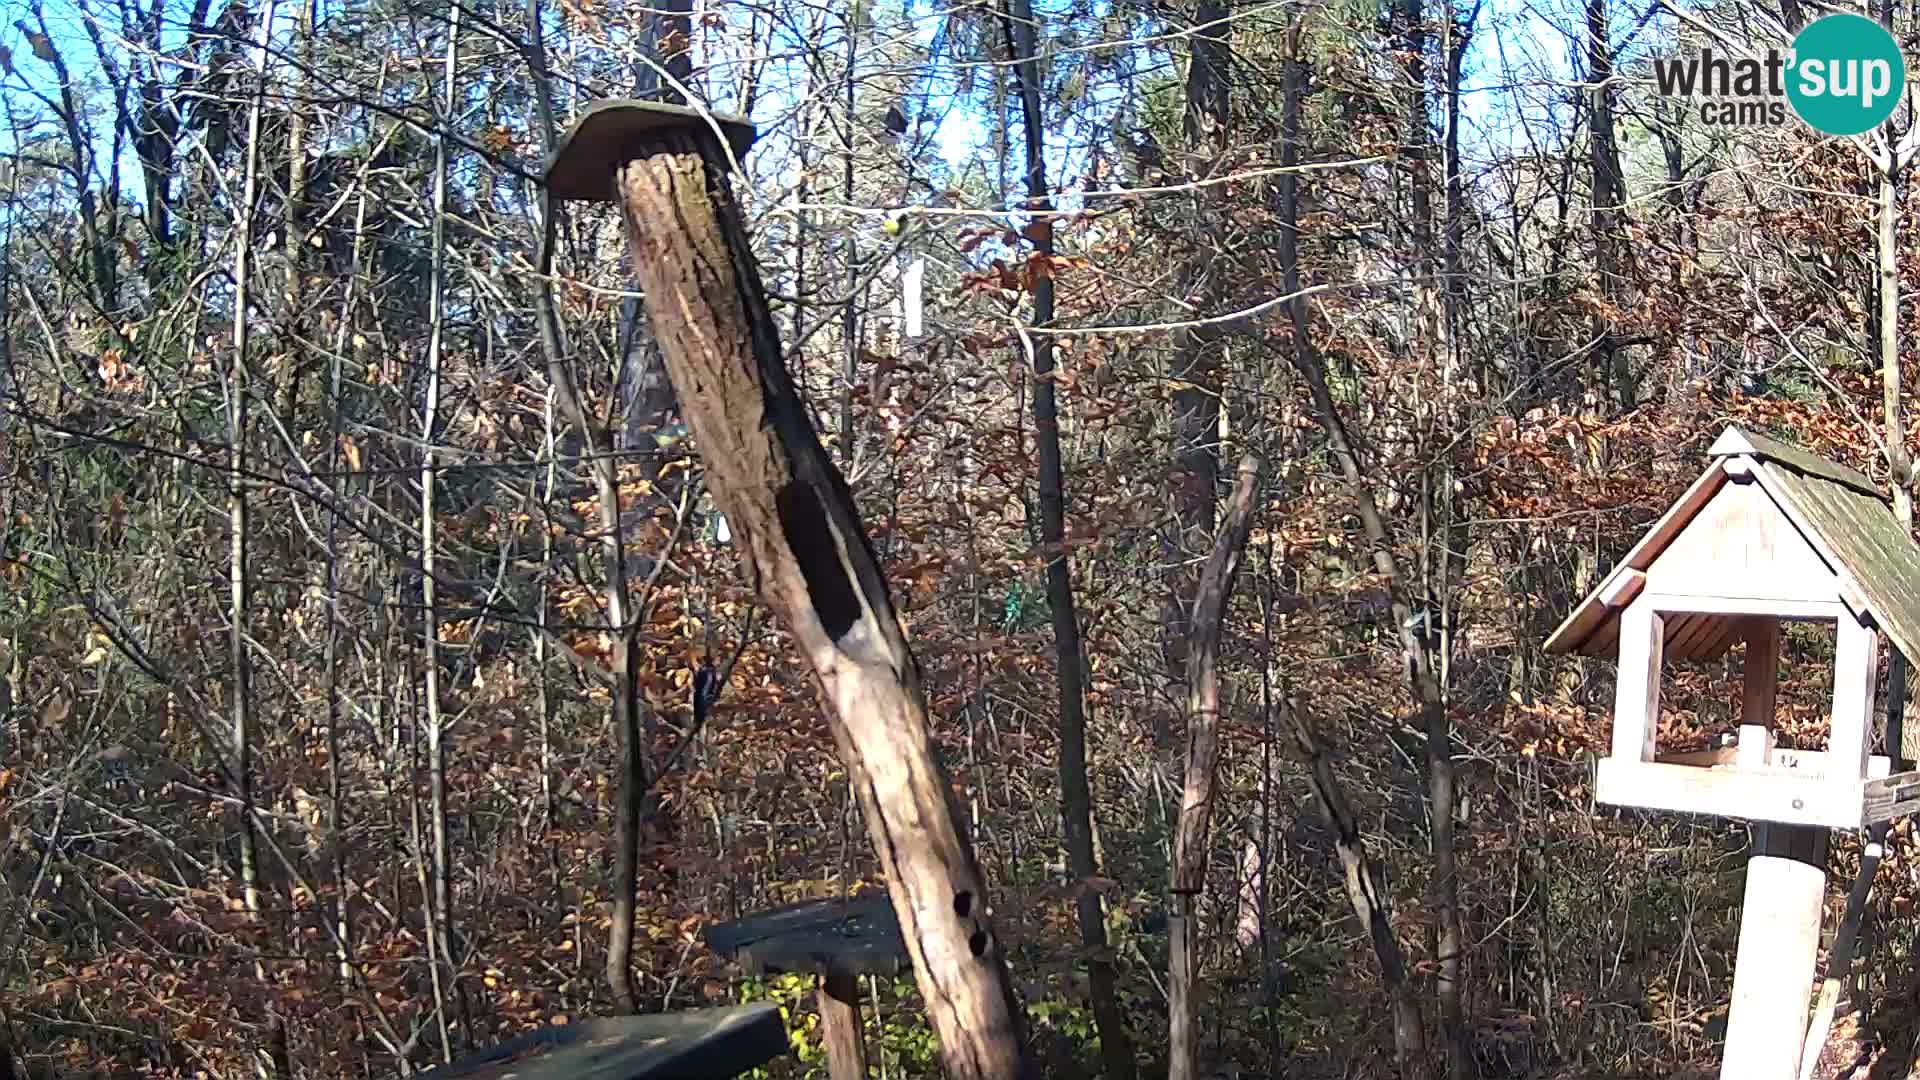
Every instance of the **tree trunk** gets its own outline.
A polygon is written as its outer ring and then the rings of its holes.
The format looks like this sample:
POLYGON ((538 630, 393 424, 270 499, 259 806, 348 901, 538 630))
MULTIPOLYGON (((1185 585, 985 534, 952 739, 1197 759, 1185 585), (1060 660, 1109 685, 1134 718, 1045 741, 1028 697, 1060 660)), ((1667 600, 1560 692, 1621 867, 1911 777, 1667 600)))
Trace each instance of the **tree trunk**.
POLYGON ((811 669, 879 859, 949 1076, 962 1079, 1034 1076, 1025 1052, 1023 1017, 1011 987, 974 852, 955 805, 950 780, 934 754, 917 667, 846 483, 820 444, 784 362, 775 325, 726 175, 722 150, 705 130, 656 133, 618 176, 634 266, 695 443, 703 451, 709 488, 769 603, 783 618, 811 669))
MULTIPOLYGON (((1212 542, 1220 477, 1219 412, 1222 407, 1217 332, 1205 327, 1177 331, 1174 347, 1172 405, 1174 442, 1172 492, 1177 525, 1167 556, 1170 582, 1162 629, 1164 658, 1173 682, 1185 681, 1192 634, 1189 620, 1199 576, 1191 561, 1212 542)), ((1202 0, 1195 8, 1183 127, 1189 160, 1220 165, 1230 128, 1231 0, 1202 0)), ((1210 242, 1225 211, 1218 186, 1197 191, 1189 234, 1196 246, 1182 270, 1181 296, 1204 309, 1216 288, 1216 276, 1208 271, 1219 253, 1210 242)), ((1155 725, 1156 743, 1165 739, 1164 725, 1155 725)))
POLYGON ((1391 1007, 1396 1045, 1404 1080, 1426 1080, 1431 1074, 1426 1060, 1423 1021, 1407 976, 1404 960, 1391 925, 1390 903, 1381 873, 1368 857, 1357 823, 1332 770, 1331 764, 1308 722, 1302 704, 1283 691, 1279 707, 1294 736, 1298 750, 1310 765, 1309 780, 1325 821, 1335 834, 1335 848, 1344 873, 1345 891, 1358 921, 1367 929, 1391 1007))
MULTIPOLYGON (((1898 185, 1901 162, 1881 161, 1878 179, 1876 254, 1878 305, 1878 336, 1883 396, 1883 432, 1894 511, 1909 534, 1913 521, 1913 463, 1907 449, 1902 404, 1902 369, 1899 352, 1898 185)), ((1882 823, 1869 827, 1860 866, 1829 950, 1827 968, 1803 1053, 1800 1077, 1810 1079, 1827 1036, 1843 985, 1850 983, 1856 946, 1865 938, 1870 890, 1884 850, 1888 827, 1882 823)), ((1889 650, 1889 682, 1885 751, 1893 760, 1896 773, 1907 754, 1904 727, 1906 658, 1897 647, 1889 650)))
MULTIPOLYGON (((1102 896, 1089 885, 1098 872, 1092 821, 1092 799, 1086 759, 1086 723, 1083 654, 1065 538, 1065 495, 1055 391, 1052 338, 1044 334, 1030 336, 1035 434, 1042 550, 1048 555, 1048 596, 1055 641, 1060 717, 1059 773, 1061 778, 1063 830, 1070 872, 1078 882, 1077 916, 1089 982, 1089 993, 1108 1080, 1130 1080, 1136 1074, 1133 1053, 1109 958, 1102 896)), ((1040 214, 1032 231, 1037 252, 1044 260, 1053 254, 1051 201, 1045 173, 1044 136, 1033 12, 1028 0, 1008 0, 1003 16, 1008 48, 1018 76, 1026 140, 1026 181, 1028 210, 1040 214)), ((1035 274, 1032 285, 1034 325, 1045 327, 1054 319, 1054 288, 1049 272, 1035 274)))
MULTIPOLYGON (((446 220, 449 176, 446 139, 435 138, 430 261, 428 341, 426 351, 426 386, 422 426, 420 517, 425 723, 429 778, 431 854, 427 921, 429 962, 443 1057, 452 1060, 446 1003, 456 990, 445 982, 455 978, 460 961, 450 950, 453 920, 451 909, 445 731, 447 722, 442 709, 441 667, 438 636, 440 615, 437 599, 437 440, 440 417, 441 367, 444 354, 446 273, 446 220)), ((461 8, 452 8, 443 69, 445 118, 454 111, 461 8)))
POLYGON ((1188 690, 1186 771, 1172 861, 1173 912, 1169 922, 1170 956, 1168 989, 1170 1026, 1170 1080, 1196 1080, 1201 1075, 1198 1021, 1199 930, 1193 899, 1205 890, 1219 756, 1219 677, 1217 661, 1223 624, 1250 527, 1259 480, 1260 461, 1251 454, 1241 462, 1226 525, 1220 531, 1200 581, 1193 611, 1193 642, 1188 654, 1187 676, 1188 690))
MULTIPOLYGON (((604 975, 616 1009, 624 1014, 640 1011, 631 968, 642 804, 647 791, 645 706, 638 692, 639 643, 637 621, 629 617, 624 525, 620 509, 616 463, 595 437, 599 428, 588 414, 563 351, 549 280, 556 227, 551 197, 543 187, 540 198, 542 239, 537 259, 539 275, 534 291, 536 317, 550 381, 561 409, 578 432, 589 460, 597 499, 602 548, 607 577, 603 603, 611 653, 610 711, 619 773, 615 786, 614 857, 609 889, 611 922, 604 975)), ((544 147, 553 148, 555 127, 540 19, 540 0, 527 0, 531 41, 529 49, 544 147)))
MULTIPOLYGON (((262 18, 255 73, 256 84, 249 110, 240 203, 236 206, 232 353, 228 391, 229 479, 228 483, 230 663, 232 692, 230 765, 240 820, 240 872, 245 910, 252 921, 261 918, 251 767, 253 697, 249 643, 250 583, 249 573, 250 505, 247 491, 250 383, 249 356, 251 325, 249 319, 253 211, 259 190, 260 149, 267 63, 267 40, 276 5, 268 0, 262 18)), ((270 1053, 256 1053, 256 1072, 265 1080, 276 1077, 276 1064, 270 1053)), ((267 982, 264 965, 256 958, 254 974, 264 991, 267 982)), ((277 1030, 280 1024, 270 1005, 265 1010, 269 1031, 277 1030)))
MULTIPOLYGON (((1453 783, 1450 730, 1439 683, 1431 667, 1431 656, 1419 638, 1404 580, 1393 553, 1391 538, 1355 444, 1332 397, 1323 366, 1312 341, 1308 308, 1301 292, 1296 230, 1298 213, 1297 174, 1288 171, 1279 180, 1281 207, 1280 257, 1284 292, 1294 296, 1288 305, 1292 326, 1292 362, 1308 386, 1316 419, 1327 437, 1330 454, 1361 520, 1375 570, 1389 587, 1392 613, 1410 681, 1423 713, 1428 742, 1429 808, 1436 857, 1431 894, 1441 932, 1443 981, 1448 959, 1458 959, 1457 873, 1452 845, 1453 783)), ((1299 51, 1300 26, 1297 22, 1288 30, 1283 103, 1282 167, 1297 164, 1303 74, 1299 51)), ((1396 1035, 1404 1068, 1409 1076, 1426 1076, 1424 1035, 1418 1023, 1396 1022, 1396 1035)), ((1391 995, 1401 974, 1386 972, 1382 969, 1391 995)), ((1457 983, 1439 988, 1443 1007, 1449 993, 1457 993, 1457 983)))
MULTIPOLYGON (((1587 79, 1590 87, 1590 133, 1588 139, 1591 195, 1591 228, 1595 245, 1595 268, 1599 294, 1608 308, 1618 303, 1623 293, 1623 275, 1627 258, 1622 225, 1625 211, 1623 175, 1615 136, 1612 77, 1613 71, 1607 0, 1586 0, 1587 79)), ((1612 382, 1614 400, 1620 412, 1633 408, 1637 397, 1628 357, 1616 344, 1612 311, 1603 311, 1594 325, 1601 378, 1612 382)))

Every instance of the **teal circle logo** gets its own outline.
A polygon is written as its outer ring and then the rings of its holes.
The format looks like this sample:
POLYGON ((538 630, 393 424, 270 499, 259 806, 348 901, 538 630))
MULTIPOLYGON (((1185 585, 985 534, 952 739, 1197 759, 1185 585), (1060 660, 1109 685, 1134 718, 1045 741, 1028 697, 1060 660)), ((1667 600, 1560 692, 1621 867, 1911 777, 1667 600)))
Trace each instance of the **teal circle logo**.
POLYGON ((1905 64, 1894 37, 1878 22, 1856 14, 1833 14, 1808 23, 1794 39, 1786 94, 1795 113, 1813 128, 1828 135, 1851 136, 1868 131, 1887 121, 1904 91, 1905 64))

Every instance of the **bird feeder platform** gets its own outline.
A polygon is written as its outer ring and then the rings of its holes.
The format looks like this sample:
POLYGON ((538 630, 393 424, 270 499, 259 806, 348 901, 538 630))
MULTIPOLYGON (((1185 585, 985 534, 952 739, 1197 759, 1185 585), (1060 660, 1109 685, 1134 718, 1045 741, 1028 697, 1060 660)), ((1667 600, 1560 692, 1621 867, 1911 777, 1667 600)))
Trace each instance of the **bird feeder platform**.
POLYGON ((684 1080, 709 1080, 739 1076, 789 1052, 788 1036, 777 1006, 769 1001, 740 1006, 694 1010, 646 1016, 598 1018, 575 1024, 550 1026, 447 1065, 421 1073, 423 1080, 684 1080))
POLYGON ((911 970, 909 954, 894 911, 886 894, 876 894, 845 899, 812 900, 763 911, 734 921, 709 927, 704 936, 710 948, 754 974, 797 973, 815 975, 820 983, 818 999, 831 1080, 854 1080, 867 1074, 858 992, 858 976, 867 974, 893 976, 911 970))
POLYGON ((635 155, 637 145, 675 130, 703 128, 723 134, 736 159, 745 155, 756 137, 755 127, 743 117, 657 102, 631 99, 604 99, 589 105, 573 123, 547 164, 544 180, 551 197, 560 200, 618 202, 616 171, 635 155))

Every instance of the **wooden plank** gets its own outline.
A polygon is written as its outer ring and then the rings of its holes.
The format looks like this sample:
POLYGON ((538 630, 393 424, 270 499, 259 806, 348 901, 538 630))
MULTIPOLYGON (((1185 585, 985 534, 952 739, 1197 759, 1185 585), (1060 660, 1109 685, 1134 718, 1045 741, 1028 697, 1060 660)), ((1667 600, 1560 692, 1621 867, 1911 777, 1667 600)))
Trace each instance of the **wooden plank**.
POLYGON ((1861 827, 1863 781, 1798 775, 1778 771, 1752 772, 1736 769, 1715 769, 1608 758, 1600 760, 1596 775, 1596 799, 1606 804, 1835 828, 1861 827))
POLYGON ((1613 610, 1606 607, 1597 594, 1611 584, 1612 577, 1626 569, 1644 570, 1653 560, 1727 481, 1725 474, 1716 466, 1709 466, 1633 547, 1622 561, 1592 593, 1575 607, 1549 637, 1544 646, 1548 654, 1567 654, 1602 655, 1584 647, 1598 628, 1612 621, 1613 610))
POLYGON ((1782 463, 1804 473, 1849 486, 1882 499, 1887 498, 1866 476, 1850 468, 1796 447, 1730 425, 1710 448, 1709 455, 1716 458, 1744 455, 1782 463))
POLYGON ((1721 617, 1702 614, 1691 614, 1682 616, 1669 616, 1663 656, 1669 659, 1690 659, 1695 657, 1698 650, 1712 634, 1721 617), (1676 618, 1680 627, 1674 627, 1676 618))
POLYGON ((1759 479, 1838 576, 1843 600, 1858 617, 1870 613, 1877 625, 1909 657, 1920 651, 1920 594, 1914 587, 1920 580, 1920 550, 1909 533, 1889 511, 1885 495, 1788 470, 1766 470, 1759 479))
POLYGON ((1838 620, 1829 750, 1829 759, 1833 770, 1848 770, 1853 777, 1864 777, 1873 727, 1878 664, 1879 633, 1850 617, 1838 620))
POLYGON ((1864 785, 1863 800, 1863 819, 1868 824, 1879 823, 1920 812, 1920 771, 1909 771, 1870 780, 1864 785))
POLYGON ((862 1028, 858 981, 854 976, 838 974, 822 977, 816 997, 821 1017, 823 1042, 830 1080, 864 1080, 869 1072, 862 1028))
POLYGON ((1621 650, 1617 676, 1611 751, 1614 759, 1624 761, 1650 761, 1655 755, 1660 703, 1662 656, 1664 632, 1662 616, 1642 600, 1629 606, 1621 615, 1621 650))
POLYGON ((1629 567, 1624 567, 1610 577, 1597 594, 1602 604, 1609 608, 1624 608, 1636 597, 1646 584, 1647 576, 1643 571, 1629 567))
POLYGON ((615 172, 631 158, 637 142, 665 130, 711 124, 725 135, 736 157, 744 157, 756 136, 756 129, 746 117, 714 113, 653 101, 630 99, 612 99, 593 102, 581 113, 547 163, 543 181, 555 199, 617 202, 620 196, 615 183, 615 172))
POLYGON ((1694 613, 1765 616, 1791 620, 1810 621, 1851 617, 1843 603, 1836 599, 1827 601, 1700 594, 1696 595, 1678 595, 1660 592, 1644 592, 1633 605, 1647 604, 1664 614, 1694 613))
POLYGON ((1619 627, 1620 619, 1612 618, 1603 623, 1581 651, 1586 655, 1618 658, 1619 627))
POLYGON ((820 975, 900 974, 910 969, 908 953, 894 909, 885 893, 869 893, 850 898, 803 901, 763 911, 729 922, 709 925, 702 934, 709 947, 751 973, 806 973, 820 975))
POLYGON ((1708 750, 1675 752, 1655 755, 1655 763, 1683 765, 1694 767, 1706 767, 1727 766, 1735 764, 1739 750, 1735 746, 1708 750))
POLYGON ((1725 1080, 1793 1080, 1805 1034, 1819 945, 1825 890, 1825 829, 1771 824, 1758 829, 1748 865, 1721 1077, 1725 1080))
POLYGON ((1775 720, 1780 642, 1780 626, 1778 620, 1769 618, 1750 618, 1743 621, 1747 646, 1743 666, 1739 763, 1744 767, 1755 768, 1770 762, 1774 747, 1773 725, 1775 720))
POLYGON ((739 1006, 692 1010, 648 1016, 598 1018, 575 1024, 550 1026, 419 1074, 425 1080, 566 1080, 587 1076, 608 1080, 687 1080, 734 1077, 759 1067, 790 1051, 788 1036, 777 1005, 768 1001, 739 1006))
POLYGON ((1708 660, 1716 658, 1724 654, 1735 641, 1743 639, 1744 631, 1742 625, 1743 620, 1731 618, 1719 618, 1714 621, 1714 632, 1706 642, 1695 649, 1689 659, 1708 660))

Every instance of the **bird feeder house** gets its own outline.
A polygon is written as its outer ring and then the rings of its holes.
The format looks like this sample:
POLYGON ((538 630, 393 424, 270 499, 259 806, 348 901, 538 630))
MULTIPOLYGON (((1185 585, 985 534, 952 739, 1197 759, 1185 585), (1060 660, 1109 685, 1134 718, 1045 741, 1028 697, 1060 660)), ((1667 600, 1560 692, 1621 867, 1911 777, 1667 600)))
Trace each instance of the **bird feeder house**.
POLYGON ((1890 757, 1872 753, 1880 650, 1888 645, 1913 658, 1920 643, 1920 552, 1892 512, 1887 497, 1858 471, 1732 426, 1711 447, 1712 464, 1548 639, 1547 652, 1619 658, 1610 752, 1598 765, 1596 800, 1619 806, 1702 813, 1786 824, 1854 829, 1920 809, 1920 771, 1892 773, 1890 757), (1714 659, 1742 641, 1747 647, 1737 739, 1721 748, 1663 754, 1659 744, 1662 662, 1714 659), (1823 624, 1835 629, 1830 738, 1824 751, 1777 747, 1773 726, 1781 625, 1793 621, 1823 624))
POLYGON ((1920 771, 1906 771, 1900 746, 1873 754, 1880 653, 1883 647, 1920 657, 1920 551, 1873 483, 1850 468, 1730 426, 1710 449, 1712 464, 1555 631, 1546 644, 1550 653, 1619 658, 1609 753, 1598 764, 1595 799, 1618 806, 1719 815, 1754 822, 1722 1069, 1722 1080, 1795 1080, 1809 1069, 1820 1045, 1805 1036, 1825 898, 1827 829, 1862 829, 1920 809, 1920 771), (1711 660, 1745 643, 1739 728, 1726 746, 1673 753, 1660 751, 1662 670, 1666 660, 1711 660), (1823 751, 1778 747, 1773 726, 1782 623, 1807 622, 1834 628, 1830 735, 1823 751))

